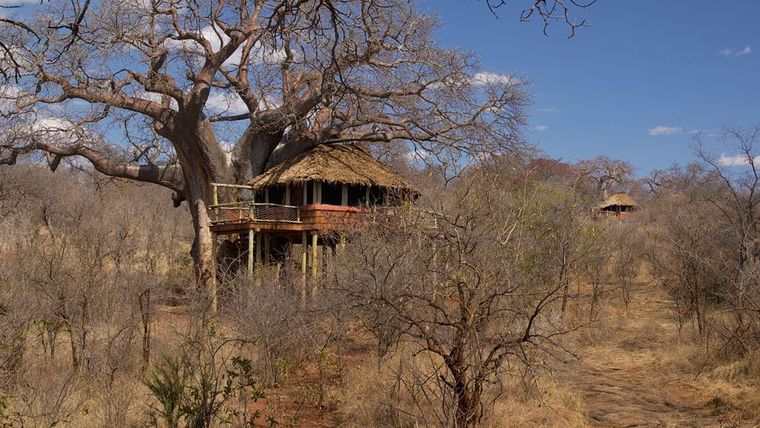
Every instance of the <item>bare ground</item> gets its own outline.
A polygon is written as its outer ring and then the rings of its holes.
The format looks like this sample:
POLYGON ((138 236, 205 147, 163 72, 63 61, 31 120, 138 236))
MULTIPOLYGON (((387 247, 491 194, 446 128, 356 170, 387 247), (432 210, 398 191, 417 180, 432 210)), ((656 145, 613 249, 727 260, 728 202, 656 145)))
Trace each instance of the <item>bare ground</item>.
POLYGON ((716 398, 709 379, 699 372, 693 344, 680 337, 669 307, 669 301, 663 291, 650 284, 643 284, 635 294, 627 314, 623 311, 605 314, 600 322, 602 332, 591 336, 578 352, 580 359, 569 362, 555 371, 555 380, 570 390, 579 393, 588 425, 619 427, 660 426, 696 427, 717 426, 760 426, 749 421, 737 421, 720 397, 716 398))

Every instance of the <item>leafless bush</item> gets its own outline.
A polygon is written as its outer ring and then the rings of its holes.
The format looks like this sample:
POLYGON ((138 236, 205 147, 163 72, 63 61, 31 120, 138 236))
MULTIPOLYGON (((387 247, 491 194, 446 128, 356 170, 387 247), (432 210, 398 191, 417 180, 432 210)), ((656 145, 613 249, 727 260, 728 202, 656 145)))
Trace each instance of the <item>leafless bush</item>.
POLYGON ((165 287, 160 286, 182 265, 175 246, 183 240, 182 221, 151 222, 141 216, 166 209, 155 205, 158 198, 152 195, 145 197, 137 187, 70 171, 59 171, 56 176, 32 166, 21 169, 3 170, 0 203, 6 214, 0 222, 4 245, 0 249, 0 333, 3 337, 0 353, 0 391, 9 398, 12 413, 21 421, 37 423, 70 420, 88 398, 88 389, 114 391, 110 397, 105 395, 98 408, 104 408, 103 420, 115 421, 121 417, 118 410, 124 403, 112 403, 125 380, 137 374, 150 360, 150 337, 158 296, 150 300, 150 293, 160 294, 165 287), (57 180, 57 187, 49 185, 52 180, 57 180))
POLYGON ((590 221, 579 211, 571 189, 554 187, 556 183, 525 181, 507 191, 493 183, 506 183, 498 174, 476 172, 461 181, 452 195, 427 212, 397 210, 394 216, 378 215, 376 227, 353 238, 334 280, 336 288, 344 295, 363 322, 377 337, 381 352, 404 350, 430 363, 398 387, 421 400, 417 405, 426 409, 413 415, 426 423, 471 426, 483 421, 488 400, 502 393, 498 376, 513 367, 531 363, 536 355, 564 352, 559 337, 575 327, 563 322, 562 315, 569 300, 575 298, 570 292, 570 283, 583 275, 586 260, 596 246, 590 221))
POLYGON ((760 254, 760 172, 757 168, 757 139, 760 135, 760 127, 746 132, 730 130, 725 134, 730 147, 738 152, 739 163, 728 164, 707 151, 698 139, 697 153, 702 163, 685 168, 656 173, 651 180, 659 202, 659 210, 656 225, 660 235, 654 246, 652 261, 659 278, 670 290, 674 298, 679 321, 694 319, 700 337, 707 346, 710 334, 716 334, 721 339, 716 349, 724 355, 742 355, 760 346, 760 285, 758 281, 760 254))

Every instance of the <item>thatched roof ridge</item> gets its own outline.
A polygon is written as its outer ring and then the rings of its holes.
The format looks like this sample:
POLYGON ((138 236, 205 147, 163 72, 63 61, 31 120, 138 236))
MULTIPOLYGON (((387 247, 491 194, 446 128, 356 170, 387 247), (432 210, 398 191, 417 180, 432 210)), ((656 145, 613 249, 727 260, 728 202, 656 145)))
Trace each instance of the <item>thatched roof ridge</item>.
POLYGON ((596 208, 601 209, 607 208, 613 206, 626 206, 637 207, 638 205, 627 193, 621 192, 620 193, 616 193, 610 196, 602 202, 597 205, 596 208))
POLYGON ((374 158, 368 152, 353 144, 343 144, 341 145, 319 145, 305 152, 274 166, 262 174, 252 179, 248 184, 255 188, 261 188, 278 184, 302 183, 308 181, 317 181, 331 183, 341 183, 361 185, 369 185, 416 192, 414 188, 389 168, 374 158))

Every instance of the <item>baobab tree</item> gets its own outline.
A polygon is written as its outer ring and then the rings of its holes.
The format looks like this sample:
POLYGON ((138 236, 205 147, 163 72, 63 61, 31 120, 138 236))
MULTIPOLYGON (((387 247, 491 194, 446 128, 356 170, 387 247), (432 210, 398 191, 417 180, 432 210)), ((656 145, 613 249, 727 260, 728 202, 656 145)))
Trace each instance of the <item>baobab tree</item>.
POLYGON ((66 158, 84 159, 102 174, 157 184, 173 190, 175 205, 186 202, 192 215, 195 232, 192 254, 200 283, 210 283, 212 266, 212 237, 208 228, 207 207, 212 202, 212 182, 243 183, 275 163, 317 145, 349 142, 398 143, 426 152, 441 161, 458 164, 458 157, 510 151, 517 142, 526 97, 522 82, 511 76, 482 72, 471 54, 438 46, 433 37, 436 19, 416 11, 412 0, 218 0, 208 1, 160 0, 75 0, 65 3, 43 3, 13 18, 25 25, 0 27, 0 39, 9 50, 0 63, 6 77, 0 89, 3 137, 0 141, 0 164, 13 164, 24 155, 47 161, 53 170, 66 158))

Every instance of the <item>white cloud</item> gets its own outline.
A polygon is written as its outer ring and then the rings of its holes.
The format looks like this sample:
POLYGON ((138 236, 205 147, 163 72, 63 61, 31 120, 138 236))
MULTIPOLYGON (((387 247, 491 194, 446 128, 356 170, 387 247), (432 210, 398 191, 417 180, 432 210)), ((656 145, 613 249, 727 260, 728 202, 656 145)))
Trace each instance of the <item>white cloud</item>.
POLYGON ((753 53, 751 46, 747 45, 742 49, 737 50, 732 48, 726 48, 721 50, 716 53, 719 55, 725 57, 733 57, 731 56, 738 57, 745 56, 749 55, 753 53))
POLYGON ((711 138, 717 138, 721 136, 721 133, 718 131, 707 129, 694 129, 688 132, 694 136, 703 136, 711 138))
POLYGON ((215 91, 210 94, 206 103, 206 108, 215 113, 226 113, 234 115, 244 113, 248 111, 247 107, 241 98, 236 93, 226 93, 215 91))
POLYGON ((744 56, 752 54, 752 50, 750 46, 746 46, 746 47, 739 51, 734 55, 738 56, 744 56))
MULTIPOLYGON (((136 97, 155 102, 160 103, 162 102, 162 94, 157 93, 153 92, 142 91, 135 94, 136 97)), ((174 99, 170 99, 170 108, 176 111, 179 110, 177 101, 174 99)))
POLYGON ((677 134, 682 132, 682 128, 680 127, 666 126, 660 125, 653 128, 648 129, 649 136, 670 135, 677 134))
POLYGON ((10 84, 0 85, 0 113, 7 114, 11 112, 16 108, 18 100, 24 95, 23 91, 20 87, 10 84))
MULTIPOLYGON (((285 59, 286 55, 284 51, 279 49, 264 48, 258 41, 254 46, 250 53, 250 61, 254 63, 279 64, 285 59)), ((217 52, 231 40, 221 29, 210 26, 206 26, 199 31, 200 35, 208 41, 213 52, 217 52)), ((166 43, 170 49, 191 53, 202 57, 204 52, 202 46, 196 42, 191 40, 168 40, 166 43)), ((242 45, 224 62, 224 66, 233 67, 240 64, 242 57, 242 45)))
POLYGON ((77 138, 75 131, 75 127, 73 123, 66 119, 51 117, 43 117, 36 120, 31 126, 31 132, 38 138, 44 138, 48 140, 53 140, 57 143, 68 143, 70 144, 76 142, 77 138))
POLYGON ((541 132, 545 131, 549 129, 549 127, 545 125, 538 125, 533 128, 536 131, 541 132))
MULTIPOLYGON (((740 166, 745 166, 749 164, 749 159, 747 155, 734 155, 726 156, 725 154, 721 154, 720 158, 717 161, 719 165, 727 167, 740 166)), ((760 163, 760 157, 755 157, 754 162, 760 163)))
POLYGON ((477 86, 481 86, 491 84, 507 84, 512 83, 519 84, 520 80, 512 76, 505 74, 501 74, 490 72, 479 72, 472 76, 471 83, 477 86))
POLYGON ((544 108, 538 108, 534 111, 537 113, 547 113, 545 114, 552 113, 556 113, 560 112, 560 109, 556 107, 546 107, 544 108))
MULTIPOLYGON (((207 110, 214 114, 224 114, 235 115, 247 113, 248 109, 244 102, 237 94, 232 92, 212 91, 207 101, 205 106, 207 110)), ((266 96, 259 99, 258 108, 261 111, 278 108, 281 104, 277 99, 273 97, 266 96)))

